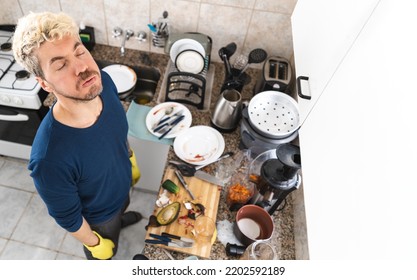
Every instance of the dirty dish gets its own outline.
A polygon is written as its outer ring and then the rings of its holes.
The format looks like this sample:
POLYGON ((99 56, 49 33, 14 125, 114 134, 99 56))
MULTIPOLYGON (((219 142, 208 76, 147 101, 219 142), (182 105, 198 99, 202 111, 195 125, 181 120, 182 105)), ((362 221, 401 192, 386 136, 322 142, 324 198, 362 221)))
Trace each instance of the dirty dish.
POLYGON ((175 102, 165 102, 157 105, 150 110, 147 115, 145 121, 146 126, 149 132, 154 135, 158 137, 162 136, 163 130, 154 132, 155 125, 161 120, 174 115, 182 110, 182 114, 184 115, 184 119, 173 128, 164 138, 172 138, 176 137, 184 132, 190 128, 192 121, 192 116, 190 111, 187 107, 182 104, 175 102), (172 111, 167 115, 165 114, 166 110, 172 111), (169 110, 172 106, 173 110, 169 110))
POLYGON ((131 68, 127 66, 119 64, 113 64, 103 68, 102 70, 109 74, 109 75, 115 84, 118 92, 119 94, 123 93, 128 92, 134 88, 136 83, 137 77, 135 71, 131 68))
POLYGON ((173 145, 175 154, 182 160, 190 164, 199 165, 207 164, 215 161, 223 154, 225 146, 224 138, 217 130, 211 127, 202 125, 191 127, 176 138, 173 145))

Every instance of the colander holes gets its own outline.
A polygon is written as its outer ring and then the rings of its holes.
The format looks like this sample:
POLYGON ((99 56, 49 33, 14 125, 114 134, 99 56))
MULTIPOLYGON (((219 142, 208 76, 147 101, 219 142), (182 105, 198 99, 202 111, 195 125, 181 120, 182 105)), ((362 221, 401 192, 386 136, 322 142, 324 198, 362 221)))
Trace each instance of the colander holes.
POLYGON ((282 114, 282 116, 285 116, 285 114, 282 114))

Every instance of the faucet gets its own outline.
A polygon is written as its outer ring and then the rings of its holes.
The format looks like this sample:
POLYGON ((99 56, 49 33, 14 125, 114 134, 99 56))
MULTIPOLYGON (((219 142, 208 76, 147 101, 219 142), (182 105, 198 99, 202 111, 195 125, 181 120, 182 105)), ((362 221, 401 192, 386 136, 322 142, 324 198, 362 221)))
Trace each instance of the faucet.
MULTIPOLYGON (((128 29, 126 30, 125 31, 125 35, 122 42, 120 52, 122 57, 123 56, 125 55, 125 44, 126 40, 127 40, 134 35, 134 32, 132 30, 128 29)), ((114 28, 112 33, 114 38, 121 36, 123 34, 123 30, 119 27, 115 27, 117 28, 114 28)))
POLYGON ((134 32, 132 30, 128 29, 125 31, 125 35, 123 39, 120 51, 121 52, 121 56, 124 56, 125 52, 125 44, 126 40, 130 40, 128 39, 134 35, 134 32))

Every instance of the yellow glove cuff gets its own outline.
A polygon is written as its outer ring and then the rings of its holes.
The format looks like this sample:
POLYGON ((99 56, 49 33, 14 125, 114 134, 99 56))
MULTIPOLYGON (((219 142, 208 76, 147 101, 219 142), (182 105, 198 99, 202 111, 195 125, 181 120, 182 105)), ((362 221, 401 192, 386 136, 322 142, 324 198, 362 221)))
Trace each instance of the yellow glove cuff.
POLYGON ((129 159, 130 159, 132 167, 131 166, 132 172, 132 179, 131 186, 134 186, 139 180, 141 176, 140 170, 137 164, 137 162, 135 154, 133 150, 131 148, 131 155, 129 159))
POLYGON ((112 240, 103 238, 95 231, 92 232, 99 238, 99 242, 97 245, 93 246, 89 246, 85 244, 83 244, 92 254, 94 258, 102 260, 109 259, 113 256, 113 249, 115 246, 112 240))

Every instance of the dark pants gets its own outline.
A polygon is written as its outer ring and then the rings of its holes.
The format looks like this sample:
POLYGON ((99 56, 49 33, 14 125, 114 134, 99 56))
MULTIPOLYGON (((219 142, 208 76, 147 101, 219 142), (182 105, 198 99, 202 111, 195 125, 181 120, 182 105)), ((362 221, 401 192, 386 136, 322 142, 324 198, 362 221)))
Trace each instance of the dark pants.
MULTIPOLYGON (((109 220, 100 224, 94 225, 90 225, 91 229, 95 231, 103 237, 103 238, 112 240, 115 246, 113 249, 113 256, 116 255, 118 247, 118 242, 121 229, 122 221, 121 219, 123 214, 127 208, 131 200, 128 198, 120 212, 115 215, 109 220)), ((93 257, 90 251, 83 245, 84 252, 88 260, 98 260, 93 257)))

